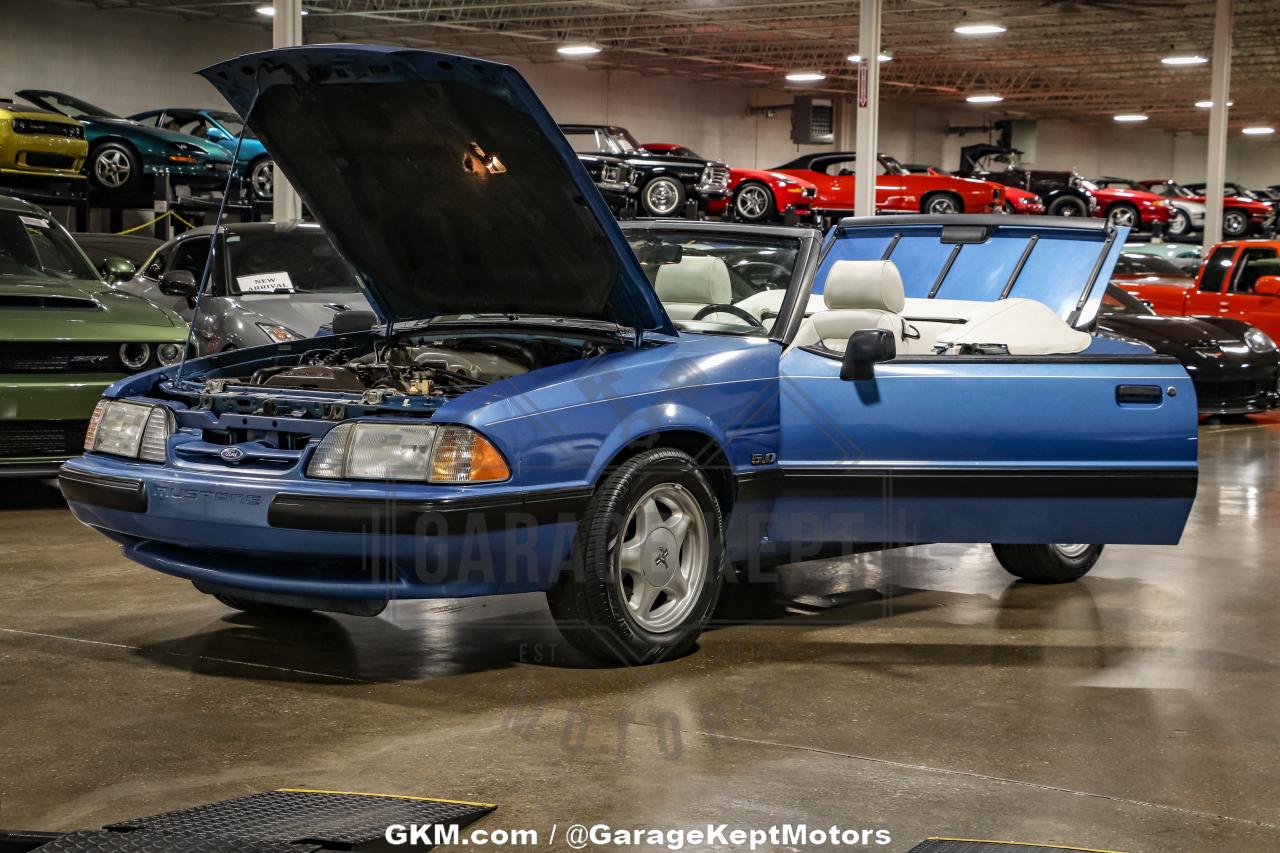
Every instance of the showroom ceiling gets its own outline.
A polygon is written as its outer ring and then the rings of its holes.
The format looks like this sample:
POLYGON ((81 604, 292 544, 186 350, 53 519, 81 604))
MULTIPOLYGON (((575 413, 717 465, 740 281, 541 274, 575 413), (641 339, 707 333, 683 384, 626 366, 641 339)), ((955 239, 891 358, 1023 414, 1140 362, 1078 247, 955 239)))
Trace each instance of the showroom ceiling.
MULTIPOLYGON (((889 98, 954 107, 973 94, 997 94, 1005 98, 995 109, 1013 115, 1109 118, 1118 113, 1144 113, 1155 127, 1197 129, 1207 125, 1209 111, 1194 104, 1209 97, 1209 65, 1169 66, 1161 58, 1211 53, 1214 0, 1011 0, 959 3, 948 0, 884 0, 883 46, 893 59, 883 66, 882 93, 889 98), (975 36, 957 35, 955 26, 992 22, 1007 29, 1001 34, 975 36)), ((303 0, 309 14, 303 26, 308 41, 372 41, 539 62, 574 62, 588 66, 786 87, 785 74, 796 71, 821 71, 827 79, 803 87, 821 91, 849 91, 856 86, 855 66, 845 58, 857 50, 857 0, 565 0, 303 0), (601 47, 600 53, 567 59, 556 50, 571 43, 601 47)), ((1236 0, 1231 122, 1236 125, 1280 120, 1280 22, 1276 0, 1236 0)), ((81 0, 105 9, 142 9, 200 20, 219 18, 267 28, 270 19, 254 10, 270 0, 81 0)))

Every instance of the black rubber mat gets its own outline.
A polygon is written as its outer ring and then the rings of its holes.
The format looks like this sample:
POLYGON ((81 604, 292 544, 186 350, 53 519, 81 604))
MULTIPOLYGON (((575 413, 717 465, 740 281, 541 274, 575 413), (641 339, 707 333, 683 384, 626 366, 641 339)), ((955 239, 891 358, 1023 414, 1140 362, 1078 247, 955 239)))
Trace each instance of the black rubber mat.
POLYGON ((318 851, 363 849, 364 845, 377 844, 390 824, 419 825, 443 824, 465 826, 494 810, 494 805, 403 796, 283 789, 122 822, 102 830, 69 833, 34 849, 35 853, 314 853, 318 851))
POLYGON ((189 836, 150 832, 117 832, 96 830, 69 833, 36 849, 35 853, 180 853, 274 853, 313 853, 322 849, 319 845, 281 842, 256 842, 239 839, 194 838, 189 836))
POLYGON ((1067 847, 1029 843, 934 838, 928 840, 913 848, 909 853, 1120 853, 1120 851, 1111 851, 1088 848, 1067 847))

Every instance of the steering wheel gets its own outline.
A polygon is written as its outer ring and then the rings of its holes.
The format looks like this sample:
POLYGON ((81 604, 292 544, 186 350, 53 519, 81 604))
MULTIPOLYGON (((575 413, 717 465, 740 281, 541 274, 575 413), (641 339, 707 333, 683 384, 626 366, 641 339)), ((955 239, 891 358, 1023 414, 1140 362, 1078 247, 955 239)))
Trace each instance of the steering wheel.
POLYGON ((691 321, 703 320, 706 316, 716 313, 728 313, 746 321, 754 327, 761 329, 765 328, 762 322, 749 312, 735 305, 714 303, 705 306, 699 310, 691 317, 691 321))

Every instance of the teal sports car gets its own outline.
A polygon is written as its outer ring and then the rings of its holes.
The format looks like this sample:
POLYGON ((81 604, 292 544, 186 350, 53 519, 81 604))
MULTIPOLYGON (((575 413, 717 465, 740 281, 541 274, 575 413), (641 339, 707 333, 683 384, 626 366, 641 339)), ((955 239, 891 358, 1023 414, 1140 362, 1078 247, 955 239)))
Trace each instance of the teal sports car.
POLYGON ((251 129, 246 129, 239 116, 225 110, 178 108, 163 108, 131 115, 130 119, 151 127, 158 127, 207 139, 235 155, 235 174, 256 200, 266 201, 272 198, 274 167, 262 143, 251 129), (238 139, 243 130, 243 140, 238 139))
POLYGON ((95 188, 117 194, 148 192, 147 177, 167 173, 173 184, 183 184, 195 189, 222 188, 233 166, 232 155, 214 142, 121 118, 102 108, 61 92, 29 89, 18 92, 19 96, 43 108, 80 121, 85 127, 89 148, 85 169, 95 188))

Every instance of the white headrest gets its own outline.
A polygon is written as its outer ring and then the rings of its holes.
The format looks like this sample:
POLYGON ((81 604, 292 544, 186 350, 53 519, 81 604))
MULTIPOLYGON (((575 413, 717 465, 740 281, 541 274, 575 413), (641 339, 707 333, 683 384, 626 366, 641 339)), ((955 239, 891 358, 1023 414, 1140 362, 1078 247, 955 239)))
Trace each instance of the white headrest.
POLYGON ((655 285, 657 295, 661 301, 673 303, 727 304, 732 302, 732 290, 728 269, 724 261, 717 257, 689 255, 682 258, 678 263, 664 265, 659 268, 655 285))
POLYGON ((862 261, 840 260, 833 265, 826 278, 823 294, 826 307, 833 310, 854 309, 883 310, 900 314, 905 304, 903 284, 896 266, 892 261, 862 261))

